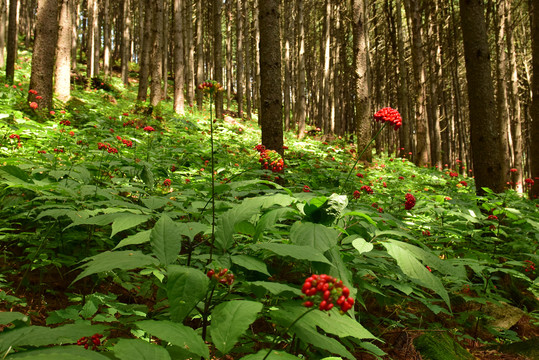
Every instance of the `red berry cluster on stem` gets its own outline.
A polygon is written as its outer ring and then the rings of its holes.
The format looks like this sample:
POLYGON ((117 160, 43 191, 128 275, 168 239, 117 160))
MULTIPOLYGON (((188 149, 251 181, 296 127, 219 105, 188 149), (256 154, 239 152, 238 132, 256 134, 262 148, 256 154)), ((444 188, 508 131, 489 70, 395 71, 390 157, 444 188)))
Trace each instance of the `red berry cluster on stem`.
POLYGON ((398 111, 390 107, 386 107, 381 109, 374 114, 374 118, 376 121, 387 122, 394 126, 394 130, 398 130, 398 129, 402 124, 402 120, 401 116, 398 111))
POLYGON ((111 144, 98 142, 98 150, 102 150, 102 149, 106 150, 110 153, 118 153, 118 150, 110 145, 111 144))
POLYGON ((275 173, 283 171, 284 167, 284 161, 276 151, 266 149, 265 146, 260 144, 260 145, 255 146, 255 150, 256 150, 260 153, 259 162, 263 169, 268 169, 275 173))
POLYGON ((101 345, 101 339, 104 335, 96 333, 90 337, 83 337, 78 340, 77 341, 77 345, 82 346, 86 349, 88 349, 91 344, 92 346, 91 350, 97 350, 97 347, 101 345))
POLYGON ((229 272, 227 268, 222 268, 224 269, 220 269, 217 273, 214 269, 210 269, 206 274, 208 278, 215 280, 222 284, 226 284, 230 286, 232 285, 235 279, 234 275, 230 272, 229 272))
POLYGON ((416 200, 414 196, 410 193, 407 193, 405 196, 405 209, 408 210, 412 209, 415 205, 416 204, 416 200))
POLYGON ((198 85, 198 89, 202 90, 204 93, 213 94, 216 92, 220 91, 224 91, 224 90, 223 86, 219 83, 214 81, 206 81, 198 85))
POLYGON ((337 305, 343 314, 353 307, 354 303, 354 298, 349 297, 350 291, 347 287, 343 285, 343 282, 331 276, 325 274, 317 275, 316 274, 310 276, 305 280, 301 290, 307 300, 303 304, 304 306, 311 307, 318 303, 319 310, 328 311, 337 305))
POLYGON ((371 187, 367 185, 363 185, 360 189, 360 190, 364 191, 369 194, 373 194, 373 191, 371 187))

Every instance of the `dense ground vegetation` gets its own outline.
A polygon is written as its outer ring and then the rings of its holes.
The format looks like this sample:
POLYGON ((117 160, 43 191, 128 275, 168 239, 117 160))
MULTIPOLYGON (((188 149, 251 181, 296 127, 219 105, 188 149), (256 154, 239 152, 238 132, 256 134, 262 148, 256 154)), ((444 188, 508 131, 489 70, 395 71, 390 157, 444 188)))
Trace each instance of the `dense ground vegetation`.
POLYGON ((95 81, 88 92, 76 81, 72 99, 49 113, 26 101, 29 72, 26 65, 17 71, 15 85, 0 87, 0 158, 0 221, 1 271, 0 356, 8 358, 47 359, 189 359, 194 358, 261 359, 416 358, 422 343, 411 341, 426 333, 446 334, 483 358, 497 358, 499 346, 531 339, 538 334, 539 314, 537 270, 539 233, 539 205, 512 191, 476 197, 474 183, 466 163, 445 164, 444 169, 417 167, 405 158, 379 153, 372 163, 358 163, 347 180, 358 151, 346 138, 326 139, 315 128, 301 141, 286 133, 284 157, 260 147, 260 132, 256 121, 230 117, 214 120, 209 96, 202 113, 191 107, 185 116, 175 115, 167 101, 155 108, 134 101, 134 92, 115 79, 95 81), (304 296, 317 283, 312 274, 329 274, 326 281, 335 288, 326 296, 323 289, 314 296, 304 296), (343 308, 341 296, 355 300, 343 308))

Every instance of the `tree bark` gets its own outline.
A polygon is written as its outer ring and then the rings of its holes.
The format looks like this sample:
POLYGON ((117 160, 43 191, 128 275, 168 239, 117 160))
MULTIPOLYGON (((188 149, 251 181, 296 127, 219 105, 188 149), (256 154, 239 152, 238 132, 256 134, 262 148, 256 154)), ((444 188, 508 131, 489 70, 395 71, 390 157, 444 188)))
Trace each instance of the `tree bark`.
POLYGON ((184 80, 185 76, 184 71, 184 58, 183 29, 183 19, 182 12, 183 0, 174 0, 174 36, 175 41, 174 46, 174 106, 173 106, 175 113, 183 115, 185 111, 184 108, 184 80))
POLYGON ((9 5, 9 20, 7 40, 6 72, 6 80, 8 84, 13 84, 14 78, 15 62, 16 64, 18 46, 17 42, 18 30, 18 23, 17 10, 18 0, 10 0, 9 5))
POLYGON ((184 20, 184 28, 186 33, 184 45, 187 50, 187 61, 186 80, 187 84, 186 99, 190 107, 192 107, 194 102, 195 88, 194 80, 195 64, 194 57, 195 49, 195 45, 193 37, 192 9, 192 4, 191 0, 184 1, 186 9, 185 14, 186 16, 184 20))
POLYGON ((162 98, 162 90, 161 86, 162 74, 162 42, 163 20, 163 0, 151 0, 153 16, 152 29, 152 46, 150 56, 151 61, 150 68, 151 77, 150 88, 150 104, 154 106, 158 105, 162 98))
POLYGON ((123 13, 121 45, 121 76, 123 83, 127 86, 129 86, 129 62, 131 57, 130 38, 131 17, 130 12, 130 0, 124 0, 123 5, 123 13))
MULTIPOLYGON (((203 21, 202 2, 197 0, 196 5, 196 46, 197 66, 196 81, 197 85, 201 84, 204 80, 204 64, 203 41, 203 21)), ((196 98, 198 110, 202 110, 203 104, 203 91, 196 86, 196 98)))
POLYGON ((52 108, 53 92, 53 76, 55 61, 54 62, 58 32, 58 21, 50 21, 50 19, 57 19, 58 9, 58 5, 56 0, 39 0, 38 3, 34 49, 32 60, 30 83, 30 89, 37 90, 37 95, 33 93, 29 93, 28 98, 28 102, 37 102, 39 109, 52 108), (35 98, 39 96, 42 98, 35 98))
POLYGON ((530 156, 531 178, 534 182, 529 191, 530 198, 535 199, 539 196, 539 0, 529 0, 531 16, 532 59, 532 69, 533 73, 532 84, 532 102, 530 114, 532 119, 530 127, 530 156))
POLYGON ((496 116, 496 104, 494 98, 494 91, 485 19, 483 0, 463 0, 460 4, 460 12, 465 56, 466 74, 468 89, 472 157, 476 184, 478 194, 484 194, 483 188, 487 187, 497 193, 502 192, 505 188, 507 176, 503 171, 503 166, 501 162, 505 157, 505 149, 501 140, 502 126, 496 116))
POLYGON ((251 83, 251 39, 250 32, 249 9, 248 2, 246 2, 244 8, 244 14, 243 31, 245 54, 245 80, 246 78, 245 87, 245 94, 246 106, 247 118, 251 120, 252 108, 251 83))
POLYGON ((6 33, 5 32, 6 28, 5 23, 6 25, 6 0, 0 0, 0 68, 5 66, 5 58, 4 54, 5 42, 5 37, 6 33))
POLYGON ((396 0, 397 45, 398 51, 398 66, 399 80, 397 92, 399 111, 403 120, 403 125, 399 132, 401 147, 404 149, 401 154, 412 151, 412 143, 411 138, 412 136, 410 123, 412 119, 409 106, 408 77, 408 69, 405 62, 404 37, 402 26, 401 4, 401 0, 396 0))
POLYGON ((69 3, 74 0, 60 0, 60 14, 58 23, 59 27, 58 32, 58 38, 56 52, 54 92, 57 94, 58 99, 64 102, 68 101, 70 98, 70 84, 71 62, 71 54, 72 16, 70 10, 73 6, 69 3))
POLYGON ((152 20, 153 18, 151 0, 144 0, 144 36, 142 40, 142 49, 140 62, 139 77, 139 84, 137 96, 137 100, 142 102, 146 101, 149 81, 150 59, 150 55, 152 43, 152 20))
POLYGON ((243 0, 236 0, 236 65, 236 81, 237 87, 236 96, 238 113, 238 117, 241 119, 243 116, 243 70, 244 66, 243 61, 243 11, 242 4, 243 0))
POLYGON ((96 9, 97 7, 97 0, 87 0, 87 12, 88 16, 87 35, 86 39, 87 41, 86 49, 87 47, 87 52, 86 56, 87 60, 87 69, 86 73, 87 79, 87 86, 89 87, 91 84, 91 78, 95 76, 94 72, 95 68, 94 61, 95 63, 95 42, 97 19, 96 9))
POLYGON ((305 28, 303 19, 304 11, 304 0, 297 0, 297 21, 296 25, 298 33, 298 37, 297 41, 298 47, 298 55, 297 62, 298 66, 297 75, 297 90, 295 111, 294 118, 298 125, 298 130, 297 135, 300 140, 305 136, 306 103, 305 86, 306 81, 305 58, 305 28))
POLYGON ((104 0, 103 11, 103 40, 104 44, 103 57, 103 69, 105 78, 109 78, 111 75, 110 56, 111 58, 111 37, 110 14, 110 5, 109 0, 104 0))
POLYGON ((261 102, 260 114, 262 130, 262 143, 268 149, 274 150, 281 154, 283 153, 282 95, 281 82, 281 60, 279 14, 279 0, 264 0, 259 3, 259 24, 260 28, 265 30, 260 32, 260 41, 259 45, 260 59, 260 104, 261 102))
MULTIPOLYGON (((222 8, 222 0, 213 0, 213 51, 214 73, 214 80, 223 85, 223 75, 222 52, 222 33, 221 28, 222 20, 221 22, 222 8)), ((215 94, 214 101, 216 118, 223 118, 223 92, 219 91, 215 94)))

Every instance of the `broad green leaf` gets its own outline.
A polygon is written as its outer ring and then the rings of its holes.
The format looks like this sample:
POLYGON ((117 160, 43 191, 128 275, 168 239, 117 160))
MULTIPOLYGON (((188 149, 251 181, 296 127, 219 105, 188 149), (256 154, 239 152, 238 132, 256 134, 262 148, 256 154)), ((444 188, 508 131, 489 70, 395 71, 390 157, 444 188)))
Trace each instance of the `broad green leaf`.
POLYGON ((208 288, 209 280, 207 276, 202 272, 194 268, 189 268, 175 265, 171 265, 168 270, 167 293, 169 301, 171 319, 177 322, 181 322, 205 296, 208 288))
POLYGON ((111 238, 116 234, 121 231, 129 229, 138 225, 148 220, 152 216, 146 215, 141 215, 126 213, 114 219, 112 225, 112 229, 111 238))
POLYGON ((75 278, 74 283, 83 278, 90 275, 102 272, 109 271, 116 269, 128 270, 142 267, 150 265, 157 265, 158 261, 153 257, 144 254, 138 251, 107 251, 86 259, 87 263, 80 266, 79 268, 86 268, 75 278))
POLYGON ((272 228, 279 220, 286 219, 291 219, 298 214, 297 210, 286 207, 275 209, 269 211, 263 215, 259 220, 256 225, 255 233, 252 240, 257 241, 262 233, 267 230, 272 228))
POLYGON ((92 217, 86 218, 81 218, 76 220, 71 224, 67 226, 64 230, 66 230, 72 227, 82 225, 93 225, 104 226, 109 224, 113 222, 117 218, 123 215, 123 213, 115 212, 117 213, 110 213, 98 215, 92 217))
POLYGON ((205 358, 209 358, 209 349, 200 336, 191 328, 178 323, 164 320, 145 320, 134 323, 137 327, 151 335, 187 350, 192 353, 205 358))
POLYGON ((164 213, 154 226, 151 232, 150 239, 152 250, 162 265, 168 265, 172 263, 176 260, 181 249, 181 241, 182 241, 180 229, 174 221, 164 213))
POLYGON ((54 328, 36 326, 31 326, 12 330, 4 333, 0 333, 0 353, 4 353, 9 347, 32 346, 34 347, 61 344, 74 343, 82 337, 92 335, 96 333, 102 333, 107 327, 103 325, 75 324, 69 324, 54 328))
POLYGON ((317 224, 310 222, 304 222, 298 221, 290 228, 290 240, 292 244, 303 246, 309 246, 320 251, 322 253, 337 244, 337 239, 339 235, 338 231, 321 224, 317 224))
POLYGON ((120 339, 116 345, 112 349, 116 357, 121 360, 171 360, 170 356, 166 349, 158 345, 150 344, 149 342, 138 339, 120 339))
POLYGON ((259 286, 264 288, 274 295, 278 295, 282 293, 288 292, 299 296, 302 294, 300 289, 290 286, 290 285, 272 282, 256 281, 249 283, 253 286, 259 286))
POLYGON ((182 235, 186 236, 192 241, 197 234, 201 233, 205 233, 211 230, 211 227, 207 225, 196 222, 188 222, 186 223, 177 223, 178 226, 182 235))
POLYGON ((427 270, 427 269, 415 256, 412 252, 397 245, 393 242, 381 242, 386 248, 390 256, 394 258, 401 269, 413 282, 432 290, 440 296, 446 303, 449 308, 450 306, 450 302, 448 294, 440 280, 440 279, 427 270))
POLYGON ((122 247, 130 245, 136 245, 148 242, 150 241, 151 230, 144 230, 146 231, 137 232, 139 233, 127 237, 119 242, 113 250, 115 250, 122 247))
POLYGON ((261 243, 250 246, 254 249, 263 249, 268 250, 280 256, 288 256, 300 260, 307 260, 313 262, 320 262, 332 265, 331 262, 319 251, 309 246, 302 246, 289 244, 271 243, 261 243))
POLYGON ((282 351, 272 350, 270 354, 266 357, 267 354, 269 349, 264 349, 257 352, 258 353, 248 355, 241 358, 240 360, 261 360, 265 359, 268 360, 297 360, 301 358, 299 358, 295 356, 282 351))
POLYGON ((359 254, 370 252, 373 248, 374 247, 372 243, 366 241, 362 238, 356 238, 356 239, 352 241, 352 244, 355 249, 358 250, 359 254))
POLYGON ((27 321, 28 317, 25 315, 19 312, 0 312, 0 325, 5 325, 17 320, 27 321))
POLYGON ((255 271, 259 272, 268 276, 271 276, 267 269, 267 267, 265 263, 257 258, 246 255, 235 255, 231 257, 231 262, 235 264, 248 270, 255 271))
POLYGON ((2 165, 4 166, 0 166, 0 171, 4 173, 0 175, 7 180, 13 181, 14 180, 18 183, 32 183, 32 179, 29 178, 28 173, 20 168, 20 167, 12 165, 2 165))
POLYGON ((19 360, 52 360, 50 359, 59 360, 110 360, 110 358, 95 351, 88 350, 83 347, 74 345, 55 347, 23 352, 6 356, 6 360, 16 359, 19 360))
POLYGON ((218 304, 212 312, 211 317, 210 333, 214 344, 223 354, 227 354, 231 350, 251 324, 256 320, 258 313, 262 310, 263 306, 261 303, 252 301, 242 300, 234 300, 218 304))
POLYGON ((376 223, 371 217, 366 214, 362 212, 356 211, 351 211, 353 212, 348 212, 342 215, 345 216, 358 216, 363 218, 373 225, 376 225, 376 223))

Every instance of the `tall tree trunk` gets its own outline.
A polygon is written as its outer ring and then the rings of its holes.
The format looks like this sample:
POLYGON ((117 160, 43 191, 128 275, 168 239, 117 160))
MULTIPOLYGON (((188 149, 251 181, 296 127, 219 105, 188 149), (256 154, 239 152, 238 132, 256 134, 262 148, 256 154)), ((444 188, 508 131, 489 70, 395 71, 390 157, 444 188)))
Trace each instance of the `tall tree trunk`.
MULTIPOLYGON (((253 1, 252 4, 253 4, 252 8, 253 18, 252 29, 255 46, 254 47, 254 62, 252 63, 253 67, 254 79, 254 90, 253 95, 254 101, 254 106, 260 114, 262 105, 261 104, 261 97, 260 92, 261 86, 260 63, 260 35, 259 12, 259 8, 258 1, 253 1)), ((259 124, 261 124, 261 119, 259 115, 258 120, 259 124)))
POLYGON ((5 25, 7 20, 6 17, 6 0, 0 0, 0 54, 0 68, 5 66, 5 58, 4 54, 5 42, 5 38, 6 32, 5 34, 6 27, 5 25))
MULTIPOLYGON (((162 42, 162 77, 163 81, 162 94, 162 98, 166 100, 168 95, 168 84, 169 64, 168 57, 170 43, 168 37, 169 10, 168 0, 163 1, 163 15, 162 42)), ((183 51, 183 43, 182 45, 182 53, 183 51)))
POLYGON ((236 97, 237 102, 238 116, 240 119, 243 118, 243 66, 244 68, 243 59, 243 13, 242 4, 243 0, 236 0, 236 67, 236 82, 237 86, 236 97))
POLYGON ((110 62, 111 52, 111 37, 110 14, 110 5, 109 0, 104 0, 103 9, 103 40, 104 44, 103 55, 103 69, 105 78, 109 78, 111 75, 111 66, 110 62))
POLYGON ((422 17, 419 0, 405 0, 404 2, 407 13, 412 25, 412 60, 413 64, 416 99, 415 121, 416 125, 416 142, 414 158, 415 165, 422 166, 427 165, 429 161, 428 150, 429 152, 428 139, 428 124, 426 116, 426 78, 424 65, 422 25, 422 17))
POLYGON ((58 99, 64 102, 68 101, 70 97, 70 83, 71 61, 71 54, 72 16, 70 11, 73 6, 69 3, 74 0, 61 0, 60 14, 58 23, 59 27, 56 55, 54 91, 57 95, 58 99))
POLYGON ((412 118, 408 104, 409 104, 408 79, 408 69, 405 61, 404 38, 402 26, 401 0, 396 0, 396 10, 397 36, 399 80, 397 91, 399 109, 403 122, 402 128, 400 130, 399 134, 401 147, 404 148, 403 152, 408 152, 412 151, 412 144, 411 140, 412 134, 410 125, 412 118))
POLYGON ((94 11, 94 25, 93 25, 95 33, 94 36, 94 59, 93 63, 94 67, 94 76, 99 76, 100 69, 101 43, 101 39, 102 35, 101 28, 100 24, 102 20, 101 17, 102 15, 99 10, 100 9, 99 2, 102 0, 95 0, 94 11))
POLYGON ((460 4, 461 25, 462 27, 468 90, 469 109, 471 128, 471 146, 476 185, 478 194, 484 194, 483 188, 487 187, 498 193, 504 190, 507 177, 503 169, 500 159, 505 159, 505 149, 501 140, 502 126, 496 116, 496 106, 494 98, 494 91, 485 19, 483 0, 463 0, 460 4))
POLYGON ((245 94, 247 118, 251 119, 252 110, 251 81, 251 40, 250 31, 249 10, 249 6, 247 0, 244 7, 244 12, 243 33, 245 48, 245 80, 246 78, 245 87, 245 94))
MULTIPOLYGON (((196 46, 197 64, 196 83, 201 84, 204 80, 204 63, 203 40, 203 22, 202 1, 196 1, 196 46)), ((197 106, 199 110, 202 110, 203 102, 203 91, 196 86, 196 94, 197 106)))
POLYGON ((38 3, 34 49, 32 60, 30 83, 30 89, 37 90, 37 96, 41 97, 40 99, 36 98, 36 93, 29 93, 28 98, 28 102, 37 102, 40 109, 46 108, 49 109, 52 107, 53 93, 53 76, 55 61, 54 62, 58 32, 58 21, 50 21, 50 19, 57 19, 58 9, 58 5, 56 0, 39 0, 38 3))
POLYGON ((162 90, 161 85, 163 64, 162 63, 162 42, 163 20, 163 0, 151 0, 153 9, 152 38, 152 47, 150 55, 151 62, 150 65, 151 80, 150 85, 150 104, 154 106, 158 105, 162 98, 162 90))
MULTIPOLYGON (((214 80, 223 85, 222 44, 222 32, 221 28, 222 20, 221 22, 222 14, 222 0, 213 0, 213 51, 214 73, 214 80)), ((223 118, 223 92, 218 91, 215 95, 214 101, 216 118, 223 118)))
POLYGON ((227 35, 225 41, 226 52, 225 57, 226 79, 225 81, 226 85, 225 87, 226 91, 227 109, 230 109, 231 106, 233 86, 233 69, 232 62, 233 64, 232 43, 232 25, 233 19, 232 8, 233 10, 232 0, 226 0, 226 9, 225 13, 226 23, 226 33, 227 35))
POLYGON ((305 136, 306 105, 305 84, 306 80, 305 59, 305 31, 303 18, 304 12, 304 0, 297 0, 297 17, 296 24, 298 35, 297 43, 298 49, 297 67, 298 67, 296 80, 297 84, 296 104, 294 118, 298 125, 298 130, 297 135, 300 140, 305 136))
POLYGON ((532 84, 532 102, 530 114, 532 119, 530 129, 530 156, 531 178, 534 182, 534 184, 531 188, 529 194, 532 199, 539 197, 539 0, 529 0, 531 16, 532 59, 532 69, 533 73, 532 84))
MULTIPOLYGON (((367 146, 371 138, 371 127, 372 119, 370 115, 370 111, 367 62, 367 43, 366 20, 366 6, 363 0, 353 0, 352 11, 354 54, 355 93, 356 97, 355 133, 357 137, 357 144, 359 152, 367 146)), ((372 161, 372 152, 368 150, 362 155, 362 160, 372 161)))
POLYGON ((123 5, 123 13, 121 45, 121 76, 123 83, 127 86, 129 86, 129 62, 131 57, 130 38, 131 17, 130 12, 130 0, 124 0, 123 5))
POLYGON ((174 36, 175 41, 174 46, 174 109, 175 113, 184 115, 184 105, 185 100, 184 97, 184 54, 183 33, 182 0, 174 0, 174 36))
POLYGON ((137 96, 137 100, 142 102, 146 101, 149 81, 150 61, 150 55, 152 44, 152 23, 153 17, 151 0, 144 0, 144 36, 142 40, 142 50, 140 62, 139 77, 139 84, 137 96))
POLYGON ((80 21, 80 16, 78 16, 80 7, 80 1, 74 0, 70 2, 71 9, 70 12, 72 15, 72 24, 71 47, 71 70, 77 73, 77 55, 78 45, 77 47, 78 41, 78 29, 80 21))
POLYGON ((192 6, 191 0, 184 1, 186 9, 185 13, 186 15, 184 22, 184 28, 186 33, 184 45, 188 51, 187 56, 187 66, 186 75, 187 89, 186 93, 187 93, 186 99, 190 107, 192 107, 194 102, 194 98, 195 86, 194 81, 195 63, 194 59, 195 45, 193 37, 192 6))
POLYGON ((18 46, 17 42, 18 30, 18 23, 17 10, 18 0, 10 0, 9 5, 9 20, 7 40, 7 46, 6 69, 6 80, 8 84, 13 84, 14 78, 15 62, 16 64, 18 46))
POLYGON ((95 63, 95 42, 97 19, 97 15, 96 11, 97 5, 97 0, 87 0, 87 11, 88 17, 87 36, 86 41, 87 39, 87 55, 86 53, 87 61, 87 69, 86 73, 87 77, 87 86, 90 87, 91 83, 91 78, 95 76, 94 69, 95 71, 94 61, 95 63))
POLYGON ((261 105, 260 114, 262 129, 262 143, 267 148, 276 151, 281 154, 283 153, 282 95, 281 82, 281 62, 279 8, 279 0, 266 0, 259 3, 259 24, 260 28, 265 30, 260 32, 260 41, 259 45, 260 57, 260 73, 261 77, 260 90, 260 101, 261 105))

